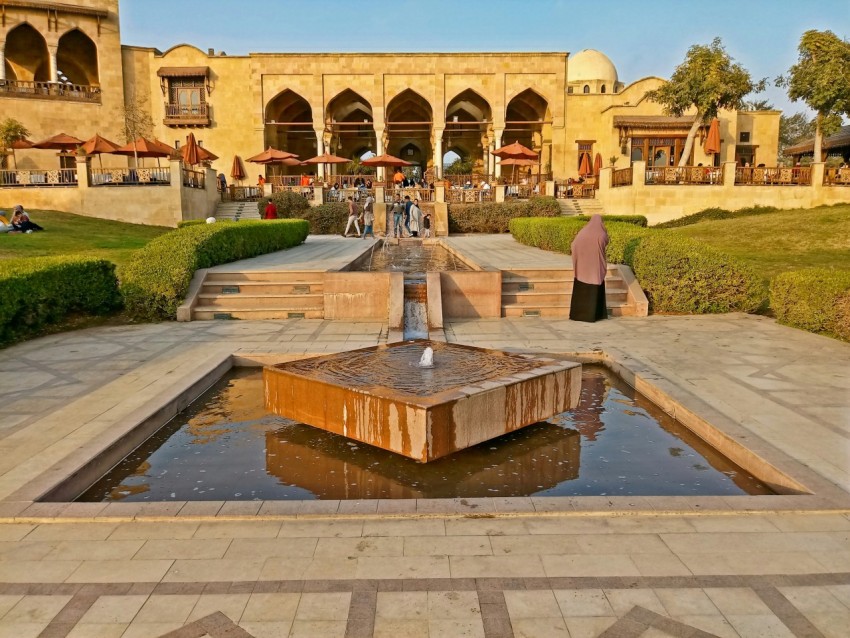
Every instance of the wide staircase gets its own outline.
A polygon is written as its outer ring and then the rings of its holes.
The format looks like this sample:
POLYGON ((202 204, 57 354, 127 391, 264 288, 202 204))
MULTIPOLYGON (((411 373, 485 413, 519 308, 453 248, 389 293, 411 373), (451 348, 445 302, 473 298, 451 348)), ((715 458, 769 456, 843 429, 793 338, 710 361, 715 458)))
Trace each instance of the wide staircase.
POLYGON ((561 216, 591 215, 596 214, 604 215, 604 209, 601 203, 596 199, 586 198, 588 199, 567 199, 559 198, 558 200, 561 210, 561 216))
MULTIPOLYGON (((515 269, 502 271, 502 317, 568 317, 569 313, 573 283, 573 270, 549 270, 515 269)), ((628 288, 618 265, 610 265, 605 280, 607 309, 610 316, 633 316, 640 313, 635 302, 628 299, 628 288)))
POLYGON ((252 271, 246 272, 207 272, 196 305, 192 311, 192 320, 235 319, 253 319, 324 318, 323 272, 252 271))
POLYGON ((237 221, 245 219, 258 220, 261 218, 259 214, 256 201, 220 201, 217 205, 215 213, 216 219, 220 221, 226 220, 231 221, 237 221))

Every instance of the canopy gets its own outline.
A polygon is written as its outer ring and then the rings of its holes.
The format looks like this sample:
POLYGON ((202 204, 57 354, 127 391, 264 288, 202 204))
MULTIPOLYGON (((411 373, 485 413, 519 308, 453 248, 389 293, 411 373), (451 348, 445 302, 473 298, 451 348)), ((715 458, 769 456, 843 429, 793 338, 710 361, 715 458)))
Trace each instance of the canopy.
POLYGON ((26 138, 22 138, 11 143, 10 148, 14 150, 22 150, 32 148, 35 144, 26 138))
POLYGON ((412 163, 411 163, 396 157, 388 154, 384 154, 380 155, 377 155, 366 160, 360 162, 362 166, 381 167, 412 166, 412 163))
POLYGON ((600 153, 597 153, 595 157, 593 169, 593 174, 597 176, 599 175, 602 167, 603 163, 602 157, 600 153))
POLYGON ((500 148, 493 151, 492 155, 504 159, 508 158, 521 159, 537 159, 538 153, 522 145, 517 140, 514 143, 500 148))
POLYGON ((303 161, 304 164, 337 164, 348 163, 352 160, 331 154, 325 153, 323 154, 303 161))
POLYGON ((145 158, 158 158, 169 157, 176 153, 175 149, 155 139, 149 140, 143 137, 140 137, 134 141, 116 149, 113 153, 121 155, 133 156, 145 158))
POLYGON ((518 158, 508 158, 501 161, 501 166, 532 166, 536 164, 535 160, 530 159, 518 158))
POLYGON ((247 176, 245 168, 241 158, 237 155, 234 157, 230 175, 232 179, 239 181, 244 180, 247 176))
POLYGON ((710 124, 707 136, 706 137, 704 145, 704 152, 707 154, 715 154, 720 152, 720 144, 721 142, 720 137, 719 122, 718 118, 713 118, 710 124))
POLYGON ((248 158, 248 162, 263 164, 268 164, 280 162, 285 159, 299 157, 295 154, 269 147, 266 150, 252 157, 248 158))
POLYGON ((579 171, 579 176, 587 176, 591 174, 590 157, 589 153, 584 152, 586 153, 582 153, 581 161, 579 171))
POLYGON ((81 146, 86 155, 98 155, 102 153, 113 153, 120 147, 109 140, 102 137, 97 133, 95 136, 84 142, 81 146))
POLYGON ((62 133, 32 145, 33 148, 44 149, 50 149, 64 151, 70 151, 74 150, 83 143, 83 141, 75 137, 62 133))

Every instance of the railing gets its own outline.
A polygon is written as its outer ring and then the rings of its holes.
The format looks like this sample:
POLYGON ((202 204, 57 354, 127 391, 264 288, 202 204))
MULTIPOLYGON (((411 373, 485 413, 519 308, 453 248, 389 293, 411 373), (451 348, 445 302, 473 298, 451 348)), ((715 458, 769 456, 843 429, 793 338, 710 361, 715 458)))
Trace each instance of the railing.
POLYGON ((595 183, 588 182, 568 181, 560 181, 555 184, 556 197, 566 199, 590 199, 595 198, 596 187, 595 183))
POLYGON ((324 201, 329 203, 338 202, 346 202, 349 196, 353 198, 353 201, 358 202, 365 201, 368 195, 375 197, 375 190, 355 188, 337 189, 332 188, 324 191, 324 201))
POLYGON ((464 203, 478 203, 491 202, 495 201, 494 191, 492 188, 488 189, 468 188, 452 188, 446 190, 446 199, 447 203, 453 203, 457 204, 464 203))
POLYGON ((301 175, 276 175, 270 177, 267 181, 272 184, 273 187, 278 186, 296 186, 300 185, 301 175))
POLYGON ((96 186, 161 185, 169 185, 171 181, 171 167, 153 167, 151 168, 89 168, 90 184, 96 186))
POLYGON ((405 196, 409 196, 411 200, 417 199, 421 202, 433 202, 435 198, 434 189, 419 187, 411 187, 407 188, 386 188, 384 198, 385 203, 392 203, 397 195, 403 201, 405 196))
POLYGON ((81 85, 39 81, 0 80, 0 95, 22 98, 49 99, 101 103, 101 87, 92 85, 81 85))
POLYGON ((633 170, 631 166, 626 168, 612 170, 611 175, 611 187, 613 188, 633 185, 633 170))
POLYGON ((505 186, 505 198, 526 199, 538 196, 544 192, 541 188, 539 184, 514 184, 505 186))
POLYGON ((309 200, 313 198, 313 186, 287 185, 282 185, 272 184, 272 193, 287 192, 291 192, 302 196, 309 200))
POLYGON ((497 182, 494 177, 487 174, 474 173, 466 175, 445 174, 443 178, 444 181, 449 181, 454 186, 462 187, 465 186, 469 183, 474 187, 484 181, 491 185, 497 182))
POLYGON ((683 166, 681 167, 655 167, 647 168, 645 176, 645 184, 650 185, 723 185, 722 168, 718 167, 683 166))
POLYGON ((737 167, 735 174, 735 185, 811 185, 812 181, 811 167, 737 167))
POLYGON ((73 169, 58 169, 0 170, 0 187, 77 187, 77 170, 73 169))
POLYGON ((850 168, 826 168, 824 171, 824 176, 823 185, 828 186, 850 186, 850 168))
POLYGON ((175 103, 164 103, 165 113, 164 124, 191 124, 206 125, 210 123, 211 117, 211 108, 209 104, 205 103, 190 105, 175 103))
POLYGON ((205 171, 197 171, 185 168, 182 168, 182 182, 184 187, 204 189, 205 187, 205 171))
POLYGON ((322 179, 327 185, 328 189, 335 184, 342 188, 354 188, 354 181, 358 179, 362 181, 370 180, 375 182, 374 176, 364 175, 340 174, 334 175, 327 175, 322 179))
POLYGON ((221 193, 221 197, 222 201, 255 201, 261 198, 260 190, 258 186, 238 186, 232 185, 227 187, 227 189, 221 193))

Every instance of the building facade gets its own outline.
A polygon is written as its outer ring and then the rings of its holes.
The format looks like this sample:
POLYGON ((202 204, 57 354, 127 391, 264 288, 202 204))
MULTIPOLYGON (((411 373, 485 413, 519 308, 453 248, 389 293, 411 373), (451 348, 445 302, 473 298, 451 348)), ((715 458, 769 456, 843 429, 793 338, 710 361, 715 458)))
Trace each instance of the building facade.
MULTIPOLYGON (((645 94, 665 80, 652 76, 624 85, 611 61, 599 51, 540 53, 312 54, 254 53, 238 57, 181 43, 166 51, 120 44, 117 0, 77 0, 59 3, 30 0, 4 0, 0 29, 0 114, 23 121, 36 140, 63 132, 85 139, 97 133, 122 143, 124 115, 128 106, 148 112, 154 121, 153 136, 170 144, 181 143, 189 132, 220 157, 212 167, 228 176, 234 156, 248 157, 271 145, 306 158, 328 151, 354 160, 369 152, 394 154, 436 177, 441 173, 445 155, 451 151, 473 164, 477 173, 500 176, 500 164, 491 151, 515 140, 539 152, 539 163, 527 170, 560 179, 578 177, 583 155, 623 169, 638 160, 657 167, 677 164, 693 118, 665 118, 659 105, 646 100, 645 94)), ((706 156, 698 139, 688 163, 709 166, 731 161, 776 165, 779 112, 721 112, 721 153, 706 156)), ((46 162, 45 151, 19 151, 17 165, 40 167, 46 162)))

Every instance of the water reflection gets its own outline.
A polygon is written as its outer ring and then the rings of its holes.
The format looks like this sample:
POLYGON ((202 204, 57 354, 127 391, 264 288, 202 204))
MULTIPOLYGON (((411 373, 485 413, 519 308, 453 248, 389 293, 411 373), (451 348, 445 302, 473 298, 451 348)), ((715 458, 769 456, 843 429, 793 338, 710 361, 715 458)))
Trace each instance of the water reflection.
POLYGON ((470 271, 471 267, 444 247, 439 245, 382 244, 354 262, 350 269, 354 271, 380 272, 393 271, 407 273, 419 273, 445 271, 470 271))
POLYGON ((260 371, 235 370, 77 499, 84 501, 240 500, 418 498, 547 495, 719 495, 771 493, 766 487, 716 452, 602 368, 584 366, 581 403, 576 410, 425 465, 403 457, 317 429, 264 413, 260 371))

